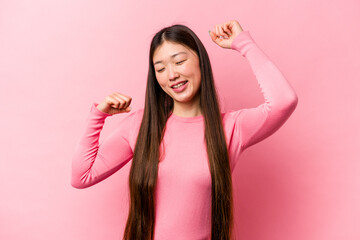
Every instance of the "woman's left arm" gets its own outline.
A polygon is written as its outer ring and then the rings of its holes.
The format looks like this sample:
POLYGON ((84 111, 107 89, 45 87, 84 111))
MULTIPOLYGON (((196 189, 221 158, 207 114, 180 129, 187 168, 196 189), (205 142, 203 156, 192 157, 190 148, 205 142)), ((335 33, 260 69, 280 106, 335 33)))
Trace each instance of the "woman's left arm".
POLYGON ((241 55, 247 59, 255 75, 264 97, 265 102, 257 107, 253 108, 249 108, 231 112, 236 120, 236 127, 235 132, 239 135, 242 149, 247 148, 257 143, 271 135, 281 127, 295 110, 298 102, 298 98, 294 90, 280 71, 261 49, 257 45, 252 38, 249 31, 242 31, 240 25, 235 21, 231 21, 219 26, 210 34, 214 42, 223 47, 233 49, 241 53, 241 55), (232 33, 237 33, 229 39, 224 38, 220 39, 219 35, 226 36, 225 31, 231 36, 231 25, 233 29, 232 33))
POLYGON ((232 43, 231 48, 241 53, 248 61, 258 82, 260 88, 265 100, 264 103, 255 108, 244 109, 240 111, 237 120, 237 126, 242 129, 239 129, 241 138, 242 148, 245 149, 266 138, 279 129, 286 121, 294 111, 298 102, 298 98, 294 90, 283 75, 275 65, 257 45, 252 38, 249 31, 244 31, 237 36, 232 43))

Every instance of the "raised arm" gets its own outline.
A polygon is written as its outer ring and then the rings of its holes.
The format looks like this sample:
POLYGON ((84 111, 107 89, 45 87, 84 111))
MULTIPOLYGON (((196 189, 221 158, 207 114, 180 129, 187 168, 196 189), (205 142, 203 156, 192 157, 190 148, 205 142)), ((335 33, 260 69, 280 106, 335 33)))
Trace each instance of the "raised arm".
POLYGON ((97 109, 97 103, 93 103, 87 119, 84 131, 80 139, 77 144, 72 160, 71 185, 76 188, 87 188, 105 179, 120 169, 132 158, 133 154, 132 150, 127 139, 131 129, 128 125, 131 119, 137 112, 129 113, 121 122, 119 127, 99 145, 99 141, 100 133, 103 127, 106 118, 111 115, 97 109))
POLYGON ((233 112, 233 114, 237 114, 236 121, 237 132, 241 140, 243 150, 257 143, 271 135, 283 125, 293 112, 297 106, 298 100, 296 93, 280 71, 261 49, 257 45, 252 38, 249 31, 243 31, 232 42, 231 48, 241 53, 241 55, 247 59, 253 71, 265 100, 265 102, 257 107, 245 109, 233 112))

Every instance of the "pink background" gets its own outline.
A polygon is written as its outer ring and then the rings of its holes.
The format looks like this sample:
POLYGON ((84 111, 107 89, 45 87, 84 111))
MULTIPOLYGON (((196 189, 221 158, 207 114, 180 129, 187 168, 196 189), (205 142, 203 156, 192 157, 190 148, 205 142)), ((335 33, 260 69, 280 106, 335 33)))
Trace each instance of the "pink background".
MULTIPOLYGON (((359 161, 360 109, 360 43, 360 4, 358 0, 330 1, 264 1, 142 1, 53 1, 39 0, 25 1, 1 0, 0 5, 0 103, 1 121, 0 148, 1 152, 0 183, 0 239, 13 240, 17 239, 40 240, 74 239, 78 240, 121 239, 126 218, 122 210, 127 208, 123 191, 126 187, 129 164, 106 180, 88 189, 76 189, 70 186, 71 158, 93 101, 100 102, 109 94, 115 91, 132 96, 132 108, 143 108, 150 39, 160 28, 176 23, 186 24, 195 31, 208 50, 220 95, 223 111, 257 106, 264 101, 256 80, 247 61, 234 51, 221 48, 211 41, 207 31, 215 25, 233 19, 238 20, 244 30, 248 30, 261 49, 269 56, 287 78, 298 94, 299 102, 296 110, 283 127, 273 135, 244 152, 234 173, 236 239, 257 240, 351 240, 360 239, 360 165, 359 161)), ((100 141, 107 136, 124 115, 118 115, 107 119, 100 141)))

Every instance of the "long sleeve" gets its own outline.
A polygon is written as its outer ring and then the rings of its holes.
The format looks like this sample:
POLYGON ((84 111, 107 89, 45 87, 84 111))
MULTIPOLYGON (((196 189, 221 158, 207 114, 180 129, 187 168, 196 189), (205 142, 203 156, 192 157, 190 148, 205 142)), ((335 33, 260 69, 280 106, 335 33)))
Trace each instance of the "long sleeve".
POLYGON ((93 103, 86 122, 85 128, 81 137, 77 144, 72 160, 71 185, 76 188, 87 188, 105 179, 117 171, 123 166, 132 158, 133 154, 132 150, 128 141, 128 137, 130 129, 128 124, 131 117, 134 116, 135 112, 131 113, 120 122, 120 126, 116 128, 114 132, 109 135, 100 145, 99 142, 99 137, 106 118, 111 115, 103 112, 97 109, 97 103, 93 103))
POLYGON ((236 127, 235 131, 240 138, 241 146, 243 150, 257 143, 270 136, 282 126, 294 111, 298 102, 298 98, 295 92, 289 83, 280 71, 261 49, 257 45, 252 38, 249 31, 243 31, 234 39, 231 48, 241 53, 241 55, 247 59, 253 71, 265 100, 265 102, 257 107, 253 108, 247 108, 232 112, 234 114, 236 121, 236 127))

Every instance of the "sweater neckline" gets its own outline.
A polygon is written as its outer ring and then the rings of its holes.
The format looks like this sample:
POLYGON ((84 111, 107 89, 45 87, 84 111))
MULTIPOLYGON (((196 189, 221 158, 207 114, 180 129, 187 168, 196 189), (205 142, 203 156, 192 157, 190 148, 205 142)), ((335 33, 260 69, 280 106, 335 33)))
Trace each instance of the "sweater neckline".
POLYGON ((178 121, 187 122, 196 122, 203 121, 204 118, 203 115, 196 116, 192 117, 184 117, 176 115, 172 112, 171 113, 169 117, 169 119, 174 119, 178 121))

